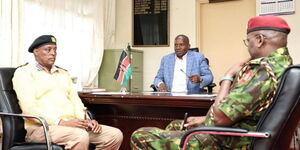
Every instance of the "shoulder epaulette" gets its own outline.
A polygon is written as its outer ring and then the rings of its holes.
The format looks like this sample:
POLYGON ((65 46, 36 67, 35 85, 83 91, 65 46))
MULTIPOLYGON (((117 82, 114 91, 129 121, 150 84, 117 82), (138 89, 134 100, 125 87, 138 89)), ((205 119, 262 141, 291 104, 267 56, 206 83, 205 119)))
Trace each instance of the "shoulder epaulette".
POLYGON ((56 65, 54 66, 65 71, 69 71, 68 70, 60 67, 56 65))
POLYGON ((250 59, 249 64, 260 64, 263 59, 264 58, 256 58, 258 59, 251 60, 250 59))
POLYGON ((23 67, 29 64, 28 62, 24 64, 17 67, 18 68, 23 67))

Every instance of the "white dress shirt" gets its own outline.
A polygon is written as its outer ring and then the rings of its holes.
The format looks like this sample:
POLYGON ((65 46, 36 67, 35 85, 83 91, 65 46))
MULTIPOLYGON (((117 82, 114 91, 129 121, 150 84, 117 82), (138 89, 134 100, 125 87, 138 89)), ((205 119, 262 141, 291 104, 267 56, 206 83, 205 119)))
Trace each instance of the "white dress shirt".
POLYGON ((186 54, 181 58, 183 59, 178 58, 175 54, 175 61, 174 74, 172 86, 171 92, 187 92, 187 77, 185 73, 186 73, 186 62, 187 56, 186 54), (183 70, 184 72, 180 71, 183 70))

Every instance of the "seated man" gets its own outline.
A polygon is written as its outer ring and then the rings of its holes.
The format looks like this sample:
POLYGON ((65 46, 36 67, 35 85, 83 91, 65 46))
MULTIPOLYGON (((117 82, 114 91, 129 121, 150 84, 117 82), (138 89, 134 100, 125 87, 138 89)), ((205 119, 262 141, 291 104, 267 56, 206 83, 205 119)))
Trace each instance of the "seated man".
MULTIPOLYGON (((77 93, 73 88, 71 78, 67 71, 55 65, 54 65, 57 53, 56 38, 51 35, 42 35, 35 40, 29 48, 29 52, 34 54, 36 63, 28 63, 18 68, 15 72, 13 79, 13 85, 19 100, 19 104, 22 110, 23 114, 39 116, 44 118, 47 122, 49 126, 49 133, 53 143, 60 145, 64 145, 65 149, 80 150, 87 150, 90 142, 96 145, 96 149, 117 150, 121 145, 123 137, 122 133, 119 129, 105 125, 101 125, 95 120, 91 120, 87 118, 86 110, 77 93)), ((26 140, 33 142, 45 142, 45 140, 42 125, 35 120, 27 119, 25 121, 25 128, 27 131, 26 140)))
MULTIPOLYGON (((287 36, 290 31, 288 24, 282 18, 274 16, 258 16, 250 19, 248 23, 247 36, 245 43, 251 58, 235 65, 228 70, 220 82, 221 87, 213 105, 210 108, 206 116, 194 117, 189 117, 184 125, 189 129, 198 126, 223 126, 241 128, 255 131, 257 123, 261 116, 272 101, 278 83, 285 69, 292 64, 292 59, 289 54, 287 47, 287 36)), ((132 134, 131 141, 131 145, 133 149, 162 149, 166 150, 173 149, 179 149, 180 139, 185 131, 180 128, 182 121, 176 120, 167 125, 166 130, 155 128, 140 128, 132 134)), ((244 149, 250 144, 250 138, 246 137, 213 135, 203 134, 198 134, 191 138, 187 147, 189 149, 244 149)))
POLYGON ((175 43, 174 47, 176 52, 167 55, 162 58, 160 67, 156 76, 154 80, 154 85, 161 91, 165 92, 169 91, 176 92, 182 92, 197 93, 201 92, 203 87, 213 82, 213 76, 206 62, 204 55, 198 52, 189 51, 190 46, 188 37, 184 35, 178 35, 175 39, 175 43))

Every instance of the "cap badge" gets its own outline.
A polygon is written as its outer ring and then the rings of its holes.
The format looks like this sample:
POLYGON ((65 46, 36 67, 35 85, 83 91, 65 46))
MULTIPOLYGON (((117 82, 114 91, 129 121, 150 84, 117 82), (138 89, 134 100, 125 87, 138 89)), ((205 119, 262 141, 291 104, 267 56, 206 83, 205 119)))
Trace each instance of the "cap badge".
POLYGON ((56 39, 53 37, 51 37, 51 41, 55 43, 56 43, 56 39))

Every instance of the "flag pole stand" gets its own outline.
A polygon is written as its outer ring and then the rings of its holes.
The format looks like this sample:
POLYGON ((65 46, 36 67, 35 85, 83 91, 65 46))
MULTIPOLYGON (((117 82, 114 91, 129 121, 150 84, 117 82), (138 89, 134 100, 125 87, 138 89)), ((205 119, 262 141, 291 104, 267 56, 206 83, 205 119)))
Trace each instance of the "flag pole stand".
POLYGON ((120 90, 120 91, 122 94, 126 94, 127 92, 127 91, 126 87, 124 87, 122 86, 120 90))
MULTIPOLYGON (((131 47, 129 42, 127 45, 128 55, 130 63, 131 63, 132 56, 131 51, 131 47)), ((128 84, 129 90, 128 92, 132 92, 131 89, 132 91, 131 87, 131 83, 132 77, 131 75, 128 82, 129 86, 128 84)))

